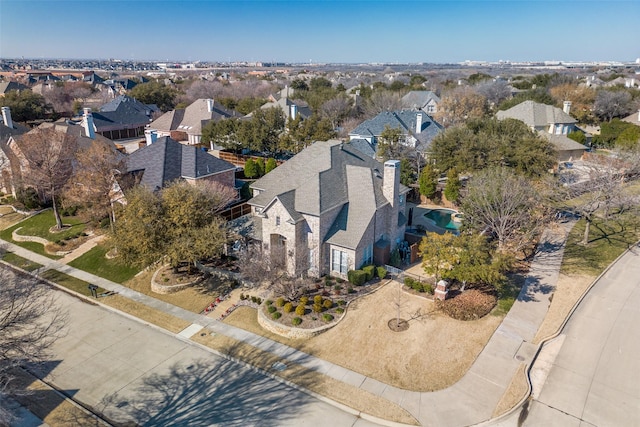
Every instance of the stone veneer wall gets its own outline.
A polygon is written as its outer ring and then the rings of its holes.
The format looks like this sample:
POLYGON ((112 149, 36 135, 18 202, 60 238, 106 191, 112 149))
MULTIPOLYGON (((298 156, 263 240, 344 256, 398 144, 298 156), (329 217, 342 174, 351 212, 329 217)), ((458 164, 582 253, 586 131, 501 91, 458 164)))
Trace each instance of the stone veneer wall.
POLYGON ((192 286, 197 283, 199 279, 190 282, 174 285, 164 285, 157 282, 156 279, 157 274, 162 270, 163 266, 154 272, 151 281, 151 290, 156 293, 161 294, 169 294, 177 292, 186 288, 192 286))
POLYGON ((260 326, 268 331, 287 338, 294 339, 306 339, 311 338, 337 325, 347 312, 345 311, 339 319, 329 324, 317 328, 309 329, 290 327, 274 321, 268 318, 263 309, 259 306, 257 319, 260 326))

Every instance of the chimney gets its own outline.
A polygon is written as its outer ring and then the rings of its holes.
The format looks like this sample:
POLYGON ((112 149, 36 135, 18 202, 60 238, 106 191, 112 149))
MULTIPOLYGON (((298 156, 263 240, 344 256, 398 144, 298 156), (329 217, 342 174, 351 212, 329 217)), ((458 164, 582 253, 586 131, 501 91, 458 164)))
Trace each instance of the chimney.
POLYGON ((420 134, 422 129, 422 122, 423 118, 422 113, 417 113, 416 118, 416 125, 415 132, 416 134, 420 134))
POLYGON ((4 125, 10 128, 13 128, 13 124, 11 114, 10 107, 6 106, 2 106, 2 115, 4 123, 4 125))
POLYGON ((383 194, 390 203, 392 207, 396 207, 399 201, 400 166, 400 160, 389 160, 384 163, 383 186, 383 194))
POLYGON ((571 101, 564 101, 563 105, 563 109, 564 113, 568 114, 570 113, 571 105, 572 105, 571 101))
POLYGON ((207 111, 210 113, 214 111, 213 109, 214 107, 214 100, 212 99, 208 99, 206 100, 207 106, 207 111))
POLYGON ((91 108, 83 108, 83 125, 85 132, 85 136, 92 139, 95 139, 95 132, 93 118, 91 111, 91 108))
POLYGON ((356 90, 355 94, 356 96, 360 96, 360 90, 358 90, 360 89, 356 90))
POLYGON ((293 104, 291 104, 290 107, 290 116, 291 120, 295 120, 297 117, 297 105, 293 104))
POLYGON ((145 137, 146 143, 147 145, 151 145, 157 141, 157 130, 153 129, 148 129, 146 130, 145 131, 145 137))

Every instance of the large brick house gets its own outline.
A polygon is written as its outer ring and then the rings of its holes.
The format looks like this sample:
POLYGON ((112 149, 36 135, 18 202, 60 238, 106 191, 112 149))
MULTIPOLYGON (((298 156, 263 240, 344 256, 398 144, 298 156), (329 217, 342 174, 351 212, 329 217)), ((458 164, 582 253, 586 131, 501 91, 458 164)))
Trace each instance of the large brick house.
POLYGON ((249 201, 256 224, 256 237, 262 241, 263 250, 273 263, 282 265, 290 275, 307 275, 317 277, 328 274, 344 277, 348 271, 371 263, 382 264, 388 262, 390 254, 404 238, 405 224, 405 196, 408 189, 400 184, 400 161, 392 160, 382 164, 349 145, 336 140, 317 142, 303 150, 291 159, 252 184, 254 197, 249 201))

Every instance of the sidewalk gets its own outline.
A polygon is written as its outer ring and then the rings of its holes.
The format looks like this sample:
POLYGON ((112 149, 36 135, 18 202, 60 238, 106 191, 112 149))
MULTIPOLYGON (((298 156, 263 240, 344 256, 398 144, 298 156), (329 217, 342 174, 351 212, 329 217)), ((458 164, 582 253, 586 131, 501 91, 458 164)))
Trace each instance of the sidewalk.
POLYGON ((43 265, 43 270, 51 268, 80 279, 190 322, 195 333, 196 325, 205 327, 211 331, 248 344, 372 393, 397 404, 409 411, 423 426, 463 426, 475 424, 489 420, 521 363, 530 363, 537 349, 531 342, 548 309, 550 296, 557 280, 564 247, 564 238, 574 223, 568 223, 554 231, 547 230, 543 235, 538 252, 532 263, 530 272, 517 301, 469 370, 460 381, 446 389, 434 392, 416 392, 399 389, 263 337, 218 321, 204 315, 196 314, 132 290, 121 285, 34 253, 11 243, 1 241, 9 251, 43 265))

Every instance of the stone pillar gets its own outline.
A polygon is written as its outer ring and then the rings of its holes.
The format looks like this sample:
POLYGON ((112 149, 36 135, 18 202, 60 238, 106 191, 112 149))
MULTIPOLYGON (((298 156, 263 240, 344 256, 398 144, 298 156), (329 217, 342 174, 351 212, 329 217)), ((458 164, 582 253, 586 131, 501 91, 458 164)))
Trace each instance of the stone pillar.
POLYGON ((447 297, 448 292, 448 288, 447 290, 449 283, 444 280, 440 280, 437 284, 434 293, 434 298, 440 300, 444 301, 447 297))

